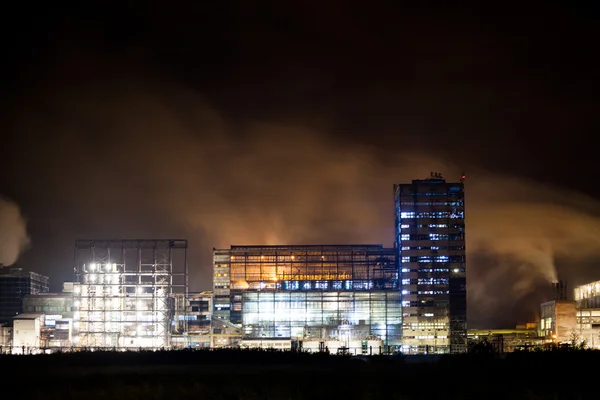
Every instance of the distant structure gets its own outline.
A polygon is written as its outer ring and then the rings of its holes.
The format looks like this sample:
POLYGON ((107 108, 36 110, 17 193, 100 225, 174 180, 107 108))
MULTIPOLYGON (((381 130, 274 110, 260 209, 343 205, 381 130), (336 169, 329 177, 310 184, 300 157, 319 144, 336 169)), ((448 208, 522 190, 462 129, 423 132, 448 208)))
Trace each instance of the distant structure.
POLYGON ((412 354, 437 353, 461 353, 467 350, 466 258, 465 235, 464 175, 459 182, 447 182, 440 173, 432 173, 428 179, 414 180, 409 184, 394 184, 395 210, 396 221, 395 230, 395 245, 399 256, 403 313, 402 332, 402 352, 412 354))
POLYGON ((45 293, 49 291, 49 277, 33 272, 26 272, 19 268, 2 266, 0 269, 0 324, 7 323, 12 324, 13 317, 23 312, 23 299, 28 295, 33 295, 41 293, 45 293))
POLYGON ((554 294, 554 300, 557 301, 566 301, 567 299, 567 286, 565 282, 559 280, 559 281, 552 283, 553 290, 554 294))

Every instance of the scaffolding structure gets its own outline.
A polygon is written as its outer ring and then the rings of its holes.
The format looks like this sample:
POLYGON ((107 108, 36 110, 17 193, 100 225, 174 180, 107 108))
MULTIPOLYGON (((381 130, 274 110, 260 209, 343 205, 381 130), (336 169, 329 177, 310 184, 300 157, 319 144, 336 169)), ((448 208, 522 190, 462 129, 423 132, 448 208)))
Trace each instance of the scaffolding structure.
POLYGON ((357 340, 373 337, 381 339, 386 346, 399 346, 401 336, 401 309, 396 250, 377 245, 307 245, 303 246, 233 246, 225 250, 214 250, 214 316, 242 327, 245 339, 317 338, 325 340, 357 340))
POLYGON ((171 331, 185 330, 185 318, 176 319, 174 297, 181 294, 187 299, 188 289, 187 240, 173 239, 135 240, 77 240, 75 246, 75 281, 73 289, 73 303, 74 307, 73 322, 73 341, 75 346, 80 348, 145 349, 157 349, 170 347, 171 331))

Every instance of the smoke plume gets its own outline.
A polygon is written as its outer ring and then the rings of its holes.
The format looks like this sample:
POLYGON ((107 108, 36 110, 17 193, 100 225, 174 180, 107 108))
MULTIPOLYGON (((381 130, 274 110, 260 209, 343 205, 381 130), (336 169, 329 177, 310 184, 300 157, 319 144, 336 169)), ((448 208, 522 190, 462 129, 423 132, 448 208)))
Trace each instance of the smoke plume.
POLYGON ((22 216, 18 205, 10 200, 0 197, 0 264, 7 266, 14 264, 17 260, 21 252, 26 248, 29 243, 29 238, 26 227, 26 223, 22 216))
MULTIPOLYGON (((54 282, 70 278, 73 241, 78 238, 120 238, 181 237, 189 239, 190 282, 192 291, 211 288, 212 249, 238 244, 262 244, 393 243, 394 215, 392 185, 428 177, 431 171, 443 172, 448 180, 456 180, 466 171, 466 199, 469 296, 469 318, 475 326, 528 318, 538 309, 548 283, 559 275, 574 283, 579 279, 595 278, 586 262, 600 253, 600 204, 583 196, 513 176, 503 176, 490 172, 481 156, 464 153, 460 159, 448 157, 458 153, 424 144, 390 148, 337 139, 331 132, 335 124, 292 117, 236 121, 209 104, 199 94, 176 85, 134 80, 127 74, 127 80, 104 79, 100 76, 85 77, 86 86, 55 78, 53 86, 22 109, 15 149, 27 155, 45 202, 30 204, 33 236, 36 240, 36 253, 27 255, 32 267, 52 276, 54 282)), ((6 203, 2 213, 3 263, 12 264, 28 240, 16 206, 6 203)), ((402 135, 418 137, 421 132, 412 130, 408 125, 402 135)), ((34 175, 26 170, 19 179, 27 183, 34 175)), ((95 71, 79 65, 77 71, 95 71)), ((63 71, 64 80, 74 76, 63 71)))

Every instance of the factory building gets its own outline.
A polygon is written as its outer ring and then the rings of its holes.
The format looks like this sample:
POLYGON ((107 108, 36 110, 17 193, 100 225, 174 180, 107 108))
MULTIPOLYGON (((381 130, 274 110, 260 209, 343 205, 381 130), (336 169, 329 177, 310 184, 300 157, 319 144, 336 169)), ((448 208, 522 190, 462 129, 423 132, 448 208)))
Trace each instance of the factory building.
POLYGON ((173 332, 171 338, 171 347, 176 348, 203 348, 214 347, 211 332, 211 324, 212 304, 213 298, 212 291, 203 291, 195 293, 189 293, 186 299, 185 294, 177 294, 175 297, 175 319, 181 322, 178 324, 179 330, 173 332))
POLYGON ((584 340, 589 348, 600 349, 600 280, 579 286, 574 289, 574 294, 577 310, 577 325, 579 330, 577 333, 579 340, 584 340))
POLYGON ((12 354, 36 354, 42 346, 41 339, 41 330, 44 323, 44 314, 38 313, 34 313, 30 314, 20 314, 14 318, 13 323, 12 354))
POLYGON ((39 346, 83 348, 138 349, 222 347, 264 347, 359 354, 387 354, 400 351, 411 354, 460 353, 467 350, 464 182, 448 183, 437 173, 428 178, 394 186, 395 206, 395 239, 393 248, 376 245, 332 245, 232 246, 228 249, 213 249, 213 291, 190 294, 188 290, 187 240, 77 240, 75 248, 74 282, 66 285, 63 293, 31 296, 19 299, 19 307, 10 317, 20 312, 43 315, 39 322, 39 346))
POLYGON ((584 343, 587 348, 600 349, 600 297, 600 281, 579 286, 574 289, 574 301, 567 300, 566 284, 561 281, 553 284, 556 299, 541 304, 540 336, 544 337, 546 343, 580 345, 584 343))
POLYGON ((439 353, 461 353, 467 351, 466 302, 466 266, 464 189, 463 182, 446 182, 440 174, 432 173, 430 179, 414 180, 409 184, 394 185, 396 223, 395 232, 395 244, 399 257, 403 314, 402 329, 402 352, 410 354, 439 353))
POLYGON ((470 346, 476 344, 483 340, 492 345, 494 349, 497 353, 506 353, 538 347, 544 344, 544 338, 539 335, 538 325, 535 323, 529 323, 522 325, 518 325, 513 329, 469 329, 467 334, 470 346))
POLYGON ((0 324, 11 324, 16 315, 23 313, 23 300, 25 296, 49 292, 49 278, 43 275, 33 272, 24 272, 21 268, 7 267, 0 266, 0 324))
POLYGON ((269 341, 280 343, 287 341, 298 348, 339 349, 364 353, 364 342, 371 340, 377 349, 388 352, 399 350, 401 335, 401 323, 402 315, 396 250, 377 245, 307 245, 303 246, 232 246, 228 249, 214 249, 214 301, 213 322, 224 321, 242 329, 243 345, 247 347, 269 347, 269 341))
POLYGON ((73 288, 73 343, 75 347, 83 348, 138 349, 158 349, 171 347, 171 332, 187 331, 187 318, 175 319, 175 296, 182 293, 187 298, 187 240, 166 240, 80 240, 76 242, 75 281, 73 288))

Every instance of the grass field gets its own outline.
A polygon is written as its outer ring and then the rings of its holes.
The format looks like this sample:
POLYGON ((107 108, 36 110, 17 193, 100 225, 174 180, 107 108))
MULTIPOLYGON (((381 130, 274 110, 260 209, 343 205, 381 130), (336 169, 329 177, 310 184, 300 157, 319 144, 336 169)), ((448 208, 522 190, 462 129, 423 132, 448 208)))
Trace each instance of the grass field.
POLYGON ((513 353, 501 358, 491 355, 446 356, 436 360, 427 358, 381 357, 363 358, 260 351, 225 351, 135 352, 128 353, 118 352, 71 353, 30 356, 0 356, 0 368, 3 385, 2 395, 26 399, 189 399, 194 398, 255 400, 264 399, 479 399, 599 399, 595 384, 598 376, 597 367, 600 363, 600 352, 582 351, 526 353, 513 353))

